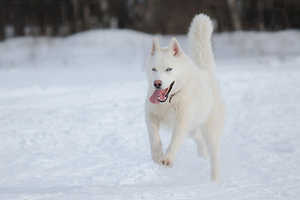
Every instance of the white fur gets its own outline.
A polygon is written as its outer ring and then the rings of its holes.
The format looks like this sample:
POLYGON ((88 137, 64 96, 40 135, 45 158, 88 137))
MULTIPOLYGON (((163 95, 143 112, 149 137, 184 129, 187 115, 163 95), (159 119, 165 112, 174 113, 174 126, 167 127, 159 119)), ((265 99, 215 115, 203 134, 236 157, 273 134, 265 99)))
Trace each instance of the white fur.
POLYGON ((150 142, 152 159, 155 163, 168 167, 172 167, 177 153, 188 135, 193 138, 197 144, 198 155, 204 158, 210 157, 211 169, 211 181, 219 181, 219 161, 221 137, 225 121, 225 108, 219 87, 214 77, 215 64, 214 63, 211 45, 212 24, 209 17, 200 13, 193 20, 188 34, 190 42, 191 52, 191 59, 182 51, 179 44, 173 37, 168 48, 160 48, 157 38, 153 38, 151 49, 146 68, 149 85, 148 97, 146 103, 145 114, 150 142), (176 81, 166 102, 157 104, 152 104, 149 100, 155 89, 152 83, 156 80, 162 80, 162 89, 168 88, 173 81, 176 81), (168 148, 164 154, 159 133, 160 126, 164 126, 172 130, 172 137, 168 148), (172 94, 175 94, 170 103, 169 99, 172 94), (166 71, 167 68, 172 68, 172 71, 166 71), (153 67, 157 71, 152 71, 153 67))

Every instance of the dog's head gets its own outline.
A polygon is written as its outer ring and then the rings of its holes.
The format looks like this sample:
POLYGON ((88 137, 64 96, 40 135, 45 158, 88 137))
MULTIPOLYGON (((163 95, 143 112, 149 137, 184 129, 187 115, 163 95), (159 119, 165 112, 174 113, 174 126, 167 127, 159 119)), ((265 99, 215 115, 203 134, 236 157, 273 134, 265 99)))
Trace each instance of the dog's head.
POLYGON ((182 51, 178 41, 173 37, 170 42, 169 47, 161 48, 156 37, 154 37, 152 41, 151 47, 151 51, 147 61, 147 67, 146 67, 150 93, 152 94, 150 97, 150 102, 156 104, 166 102, 168 98, 173 94, 177 93, 183 86, 187 80, 185 69, 187 65, 186 56, 182 51))

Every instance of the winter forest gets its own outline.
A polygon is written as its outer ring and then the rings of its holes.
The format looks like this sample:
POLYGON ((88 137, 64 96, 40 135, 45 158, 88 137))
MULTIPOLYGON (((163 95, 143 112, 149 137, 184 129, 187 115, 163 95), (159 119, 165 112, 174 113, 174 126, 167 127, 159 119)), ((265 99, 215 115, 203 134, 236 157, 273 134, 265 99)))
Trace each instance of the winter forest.
MULTIPOLYGON (((300 199, 300 9, 300 0, 0 0, 0 200, 141 200, 196 200, 200 199, 211 200, 295 200, 300 199), (145 118, 145 103, 149 101, 147 97, 148 85, 145 63, 150 53, 152 37, 157 37, 161 47, 168 47, 172 37, 176 37, 183 51, 189 56, 188 28, 194 16, 200 13, 206 13, 213 20, 212 48, 216 65, 214 76, 218 83, 226 106, 226 122, 222 137, 220 156, 220 182, 210 183, 210 162, 197 156, 197 144, 190 138, 186 139, 177 155, 172 168, 168 169, 153 163, 145 118)), ((160 134, 163 151, 167 150, 172 134, 169 130, 161 129, 160 134)))
POLYGON ((203 0, 163 0, 69 0, 0 0, 0 40, 15 36, 33 35, 50 36, 65 36, 92 29, 111 28, 131 29, 149 33, 176 34, 185 34, 188 28, 190 22, 194 15, 201 12, 206 14, 213 18, 215 23, 215 28, 217 32, 241 30, 249 30, 270 31, 300 28, 300 1, 296 0, 216 0, 209 1, 203 0))

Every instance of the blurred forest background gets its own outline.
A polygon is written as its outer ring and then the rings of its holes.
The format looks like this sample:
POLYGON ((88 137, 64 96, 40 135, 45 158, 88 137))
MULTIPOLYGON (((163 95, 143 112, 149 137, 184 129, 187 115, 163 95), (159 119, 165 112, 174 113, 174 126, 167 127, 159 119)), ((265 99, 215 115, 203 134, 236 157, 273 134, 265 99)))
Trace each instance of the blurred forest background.
POLYGON ((242 30, 272 31, 286 29, 300 29, 300 0, 0 0, 0 40, 2 40, 13 37, 28 35, 37 36, 65 36, 79 32, 92 29, 109 28, 123 28, 136 30, 150 33, 173 34, 185 34, 194 15, 200 13, 204 13, 210 16, 213 20, 217 32, 227 31, 242 30))

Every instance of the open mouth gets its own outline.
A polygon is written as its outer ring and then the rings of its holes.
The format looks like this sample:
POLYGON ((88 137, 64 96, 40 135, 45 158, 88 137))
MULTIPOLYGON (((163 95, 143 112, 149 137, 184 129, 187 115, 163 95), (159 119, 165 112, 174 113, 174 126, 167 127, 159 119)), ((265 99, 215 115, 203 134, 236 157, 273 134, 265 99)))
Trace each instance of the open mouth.
POLYGON ((165 102, 168 98, 169 93, 170 93, 175 82, 176 81, 173 81, 168 88, 164 89, 159 89, 155 90, 153 94, 151 95, 150 99, 149 99, 151 103, 155 104, 159 104, 161 101, 161 103, 165 102))

